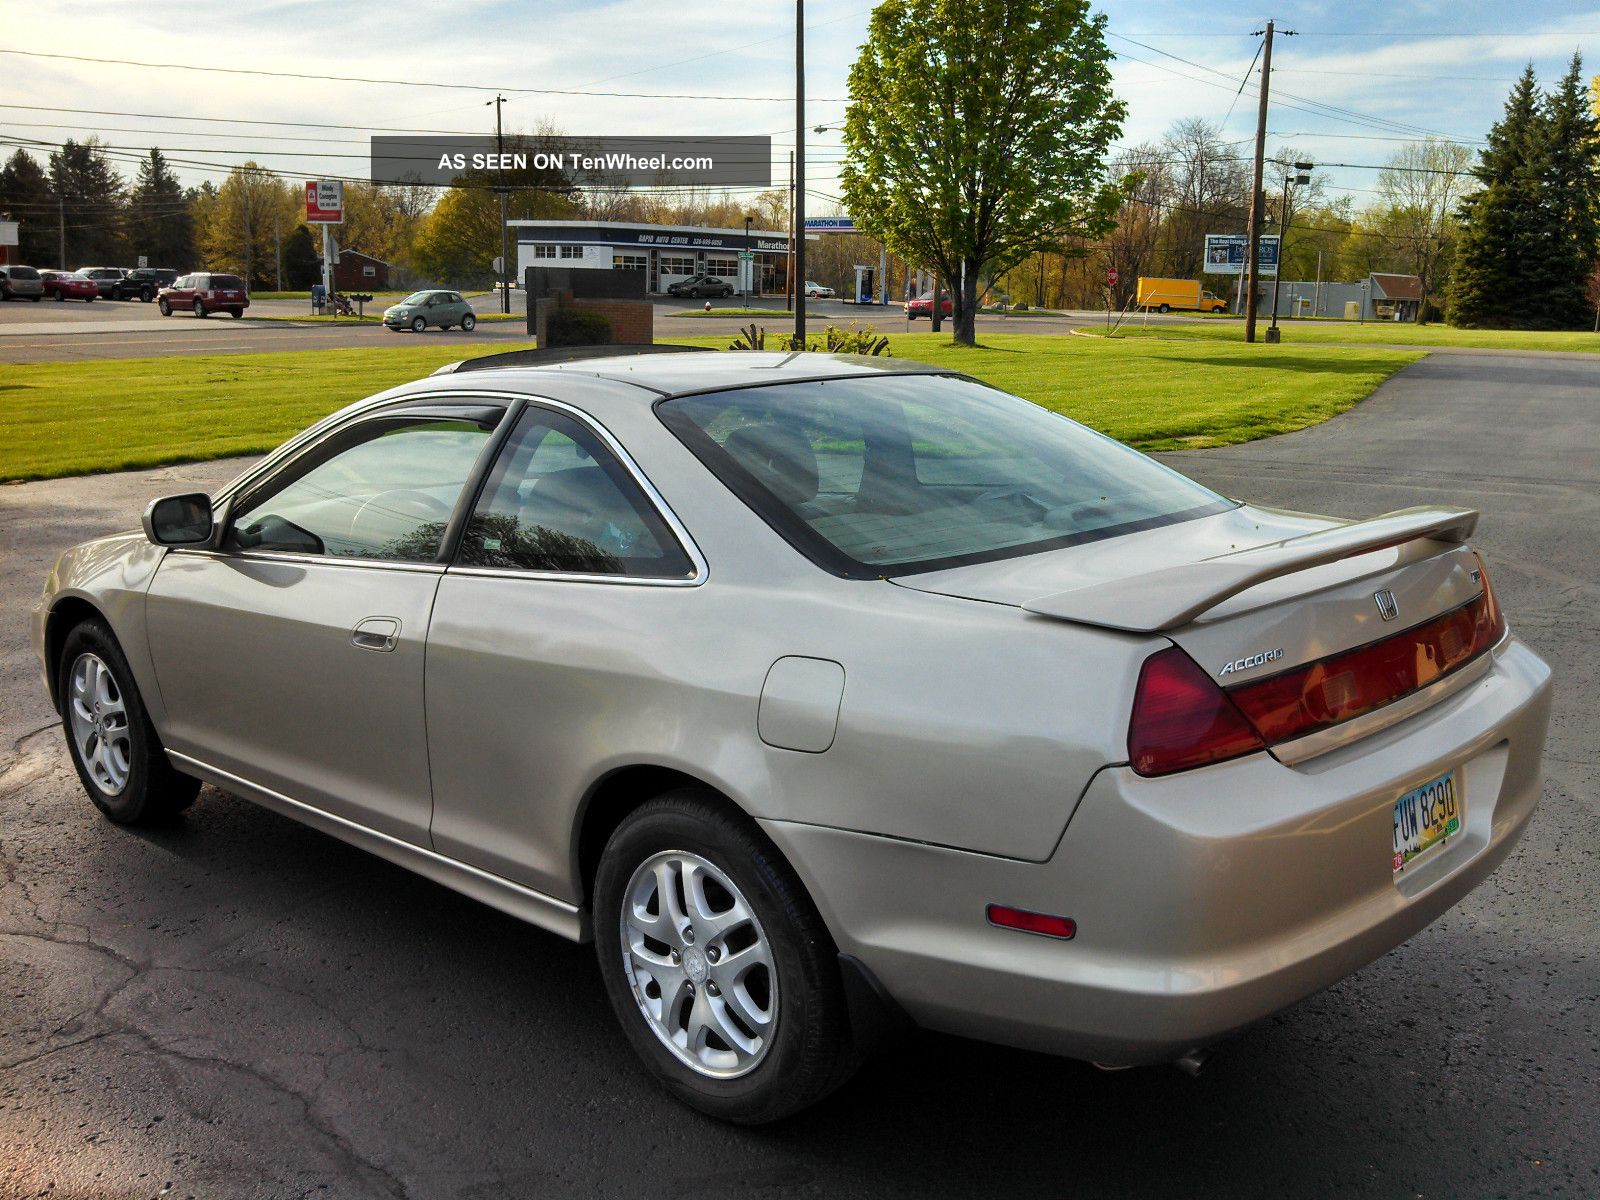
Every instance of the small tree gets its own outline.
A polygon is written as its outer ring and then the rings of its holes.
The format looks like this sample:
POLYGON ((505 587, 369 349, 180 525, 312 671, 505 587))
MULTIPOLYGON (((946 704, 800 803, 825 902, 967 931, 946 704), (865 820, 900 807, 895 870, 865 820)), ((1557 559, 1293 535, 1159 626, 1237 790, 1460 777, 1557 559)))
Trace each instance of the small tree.
POLYGON ((909 261, 933 266, 953 288, 956 343, 973 345, 979 276, 1000 274, 1033 253, 1062 246, 1070 238, 1097 237, 1111 228, 1124 185, 1105 176, 1105 152, 1120 130, 1126 107, 1113 97, 1104 16, 1090 14, 1088 0, 887 0, 872 13, 867 40, 849 76, 852 97, 844 129, 846 156, 840 177, 845 200, 858 225, 909 261))

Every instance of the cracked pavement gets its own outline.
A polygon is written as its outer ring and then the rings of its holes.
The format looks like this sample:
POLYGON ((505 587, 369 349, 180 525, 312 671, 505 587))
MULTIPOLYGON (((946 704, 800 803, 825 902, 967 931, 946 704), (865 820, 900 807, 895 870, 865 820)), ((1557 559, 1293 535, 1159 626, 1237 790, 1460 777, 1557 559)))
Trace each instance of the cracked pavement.
POLYGON ((1557 667, 1546 795, 1523 842, 1503 868, 1450 914, 1364 971, 1224 1045, 1198 1081, 1162 1068, 1103 1075, 1083 1065, 936 1036, 914 1036, 883 1054, 833 1100, 772 1130, 726 1128, 681 1108, 652 1087, 614 1026, 590 954, 213 788, 173 827, 131 833, 102 820, 82 795, 26 644, 26 616, 54 552, 89 535, 130 526, 151 495, 216 486, 239 469, 232 462, 0 488, 0 1031, 0 1197, 974 1196, 1145 1195, 1219 1196, 1588 1196, 1600 1193, 1600 906, 1593 880, 1600 861, 1600 362, 1464 355, 1434 356, 1405 371, 1359 408, 1318 428, 1244 446, 1167 456, 1173 464, 1224 491, 1265 503, 1356 516, 1427 502, 1472 503, 1485 513, 1478 536, 1513 626, 1557 667))

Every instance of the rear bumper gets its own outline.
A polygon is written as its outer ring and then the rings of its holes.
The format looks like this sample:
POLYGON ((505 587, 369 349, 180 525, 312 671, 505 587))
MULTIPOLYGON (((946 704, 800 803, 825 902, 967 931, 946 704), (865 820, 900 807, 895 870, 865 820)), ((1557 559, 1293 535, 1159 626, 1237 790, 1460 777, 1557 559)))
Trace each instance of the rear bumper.
POLYGON ((915 1021, 928 1028, 1113 1064, 1170 1061, 1320 990, 1385 953, 1444 913, 1494 870, 1512 849, 1534 810, 1542 788, 1542 753, 1551 700, 1550 669, 1527 648, 1508 638, 1483 680, 1431 709, 1346 748, 1289 768, 1264 754, 1160 779, 1142 779, 1123 766, 1101 770, 1083 796, 1052 858, 1037 864, 813 826, 767 821, 764 826, 803 877, 843 953, 858 958, 915 1021), (1401 793, 1450 769, 1458 770, 1466 811, 1465 831, 1395 877, 1391 849, 1393 802, 1401 793), (1074 941, 1058 941, 991 927, 984 918, 989 902, 1069 916, 1079 925, 1074 941))

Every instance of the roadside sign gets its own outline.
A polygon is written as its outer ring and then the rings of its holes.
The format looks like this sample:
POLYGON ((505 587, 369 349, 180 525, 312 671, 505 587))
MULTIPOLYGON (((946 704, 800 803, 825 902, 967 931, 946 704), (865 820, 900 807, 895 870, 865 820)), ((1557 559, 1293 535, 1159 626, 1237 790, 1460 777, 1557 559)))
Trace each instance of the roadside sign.
POLYGON ((337 224, 343 221, 343 181, 307 181, 306 186, 306 223, 311 224, 337 224))
POLYGON ((854 233, 859 232, 852 217, 845 216, 821 217, 806 218, 804 226, 806 233, 854 233))
POLYGON ((136 266, 141 269, 148 268, 149 265, 148 256, 144 255, 137 256, 136 266))
POLYGON ((755 255, 753 251, 740 251, 738 255, 738 273, 739 291, 748 294, 754 291, 754 271, 755 255))
POLYGON ((1118 269, 1114 266, 1107 269, 1107 287, 1115 287, 1118 281, 1119 276, 1118 269))
POLYGON ((505 259, 501 256, 497 256, 493 259, 492 266, 492 270, 496 276, 501 276, 504 272, 505 259))
MULTIPOLYGON (((1248 236, 1244 234, 1206 234, 1202 273, 1208 274, 1237 276, 1243 274, 1248 245, 1248 236)), ((1277 276, 1280 235, 1261 235, 1258 251, 1258 274, 1265 276, 1277 276)))

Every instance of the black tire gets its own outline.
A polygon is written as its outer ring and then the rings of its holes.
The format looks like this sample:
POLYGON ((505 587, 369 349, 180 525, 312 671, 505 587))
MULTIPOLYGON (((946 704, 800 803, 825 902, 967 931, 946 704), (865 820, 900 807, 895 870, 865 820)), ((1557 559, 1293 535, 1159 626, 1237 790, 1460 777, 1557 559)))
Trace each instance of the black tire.
POLYGON ((241 319, 243 316, 243 309, 235 307, 229 310, 231 316, 236 319, 241 319))
POLYGON ((113 822, 126 825, 145 825, 166 822, 194 803, 201 781, 173 769, 150 721, 125 658, 113 634, 100 620, 91 619, 79 624, 67 635, 57 667, 57 688, 65 736, 73 762, 86 793, 98 809, 113 822), (108 668, 124 706, 129 734, 129 765, 125 784, 113 793, 95 780, 82 756, 73 731, 70 688, 73 667, 85 653, 94 655, 108 668))
POLYGON ((29 298, 34 302, 38 302, 42 301, 43 297, 42 292, 41 294, 35 295, 29 298))
POLYGON ((463 331, 469 333, 473 331, 477 322, 475 315, 469 313, 464 316, 460 324, 463 331))
POLYGON ((1170 313, 1170 305, 1165 303, 1164 303, 1159 306, 1158 311, 1163 314, 1170 313))
POLYGON ((169 317, 174 313, 168 298, 162 297, 158 302, 158 310, 163 317, 169 317))
POLYGON ((142 303, 150 303, 154 298, 154 293, 149 288, 140 290, 139 297, 142 303))
POLYGON ((836 950, 817 911, 791 867, 751 821, 728 811, 714 795, 692 787, 664 793, 632 813, 611 836, 600 863, 594 886, 595 942, 601 972, 611 1004, 632 1046, 661 1085, 687 1105, 716 1118, 750 1126, 775 1121, 816 1103, 845 1082, 858 1066, 836 950), (772 951, 779 1002, 772 1042, 752 1070, 733 1078, 715 1078, 695 1071, 667 1048, 641 1010, 623 964, 619 936, 624 895, 634 871, 654 854, 673 850, 695 854, 712 863, 737 886, 759 922, 772 951))
POLYGON ((418 314, 410 323, 410 327, 413 332, 419 334, 423 333, 427 326, 426 318, 418 314))
POLYGON ((210 314, 202 300, 196 299, 192 306, 195 317, 204 319, 209 317, 210 314))
POLYGON ((54 297, 57 302, 64 302, 66 298, 64 291, 57 290, 54 297))
POLYGON ((92 295, 85 297, 85 303, 93 303, 97 297, 92 295))

